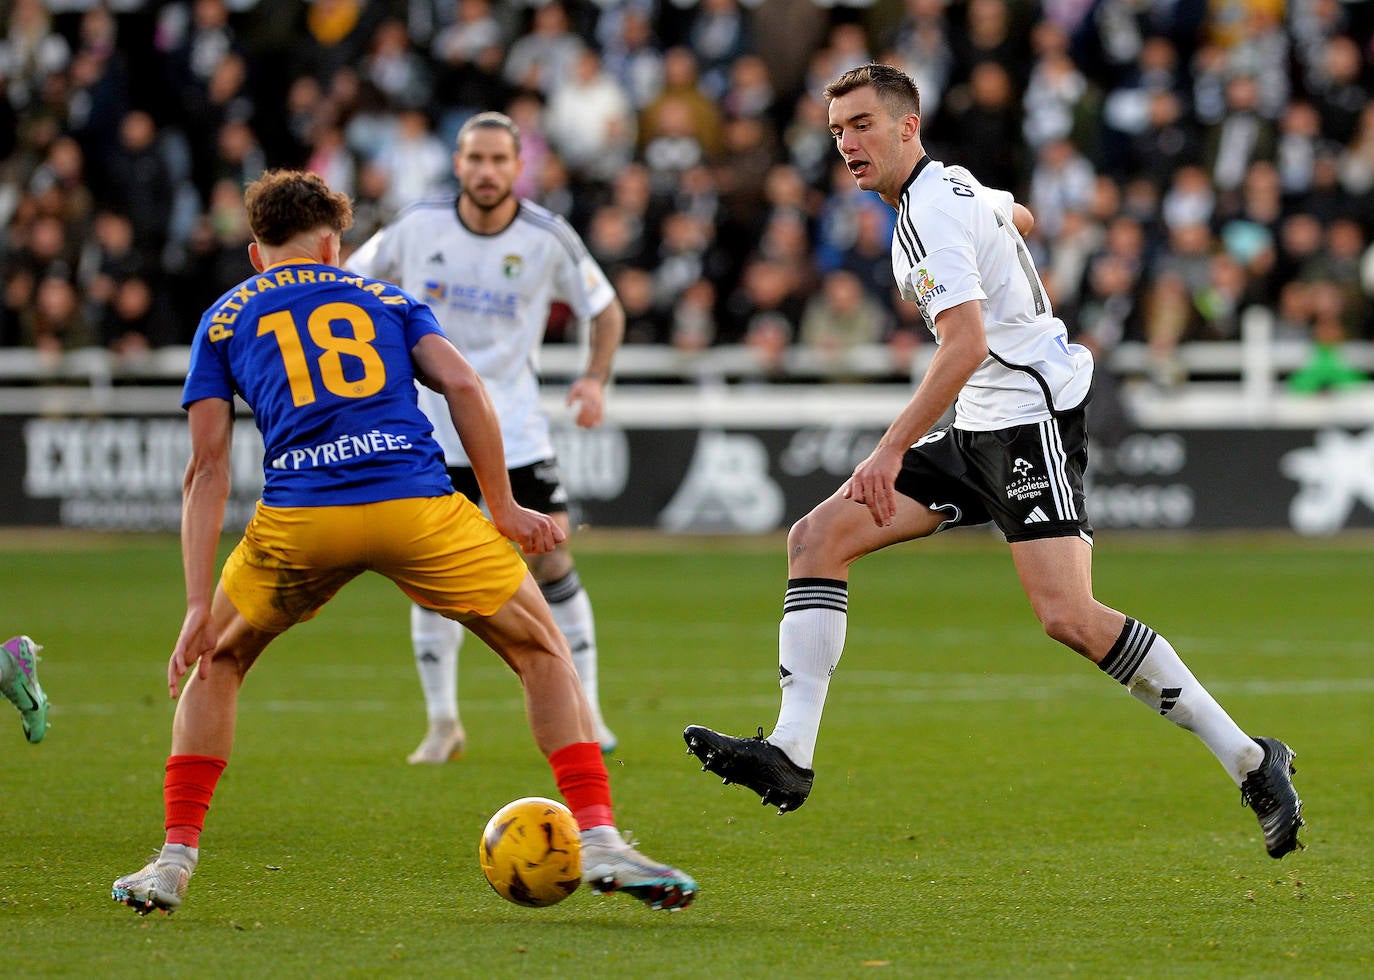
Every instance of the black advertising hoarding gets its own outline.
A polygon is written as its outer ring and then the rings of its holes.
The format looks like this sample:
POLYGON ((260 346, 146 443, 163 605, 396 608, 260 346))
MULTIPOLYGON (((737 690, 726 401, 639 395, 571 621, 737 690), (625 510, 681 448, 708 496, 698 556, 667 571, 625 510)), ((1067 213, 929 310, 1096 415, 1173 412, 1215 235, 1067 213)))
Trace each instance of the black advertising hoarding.
MULTIPOLYGON (((563 425, 554 431, 564 482, 573 498, 577 522, 594 527, 640 527, 675 533, 759 533, 785 528, 838 487, 881 435, 881 426, 848 426, 631 428, 610 425, 591 431, 563 425)), ((1135 433, 1113 447, 1093 446, 1089 477, 1089 514, 1097 528, 1289 528, 1310 536, 1374 525, 1374 428, 1364 429, 1187 429, 1135 433)), ((0 524, 81 527, 106 530, 173 530, 178 527, 181 483, 189 447, 184 415, 50 418, 0 415, 0 444, 9 478, 0 484, 0 524)), ((225 527, 232 531, 244 526, 261 485, 262 445, 250 420, 239 420, 235 427, 233 489, 225 527)))

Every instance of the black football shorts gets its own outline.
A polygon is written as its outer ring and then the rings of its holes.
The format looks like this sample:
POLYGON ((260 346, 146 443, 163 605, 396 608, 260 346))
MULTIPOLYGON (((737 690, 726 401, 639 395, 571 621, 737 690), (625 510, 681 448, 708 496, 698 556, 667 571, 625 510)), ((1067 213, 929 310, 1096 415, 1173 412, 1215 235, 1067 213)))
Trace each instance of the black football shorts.
MULTIPOLYGON (((560 473, 555 459, 549 459, 510 469, 508 472, 514 498, 519 505, 544 514, 560 513, 568 511, 568 495, 561 483, 560 473)), ((481 492, 474 472, 470 467, 452 466, 448 470, 454 489, 476 504, 481 504, 481 492)))
POLYGON ((948 516, 939 529, 994 521, 1009 542, 1077 535, 1092 543, 1093 530, 1085 512, 1084 475, 1088 455, 1083 411, 1080 407, 1044 421, 990 431, 961 430, 951 426, 930 432, 905 453, 895 490, 948 516))

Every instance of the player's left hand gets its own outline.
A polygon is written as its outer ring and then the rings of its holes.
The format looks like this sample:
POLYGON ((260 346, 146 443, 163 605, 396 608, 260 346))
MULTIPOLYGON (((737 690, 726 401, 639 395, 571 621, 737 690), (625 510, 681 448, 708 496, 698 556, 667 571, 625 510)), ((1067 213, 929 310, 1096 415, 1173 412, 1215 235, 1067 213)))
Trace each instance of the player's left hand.
POLYGON ((170 698, 178 698, 182 678, 199 662, 199 671, 202 676, 206 673, 210 659, 216 647, 216 637, 211 609, 208 605, 188 608, 176 645, 168 665, 168 681, 170 698))
POLYGON ((858 464, 843 490, 844 497, 867 506, 877 527, 890 527, 896 515, 896 501, 895 480, 901 465, 902 454, 889 451, 880 445, 864 460, 858 464))
POLYGON ((605 405, 605 386, 599 379, 584 375, 575 380, 570 387, 567 400, 568 406, 575 409, 574 419, 578 426, 584 428, 596 427, 604 421, 605 405))

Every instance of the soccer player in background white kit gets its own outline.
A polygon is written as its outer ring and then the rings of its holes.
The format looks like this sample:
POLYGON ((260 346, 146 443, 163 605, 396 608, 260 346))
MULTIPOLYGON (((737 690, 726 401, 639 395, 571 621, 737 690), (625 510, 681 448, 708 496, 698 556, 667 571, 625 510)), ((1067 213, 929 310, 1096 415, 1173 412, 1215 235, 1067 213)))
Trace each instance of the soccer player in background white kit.
POLYGON ((831 135, 860 189, 874 191, 898 212, 891 253, 894 276, 906 301, 915 302, 940 345, 915 394, 845 484, 793 527, 788 538, 788 581, 778 643, 782 704, 773 733, 745 739, 690 725, 683 737, 707 770, 752 789, 783 812, 801 807, 813 784, 812 761, 829 680, 840 660, 847 624, 848 566, 877 549, 960 525, 994 521, 1006 537, 1023 588, 1046 633, 1096 664, 1152 710, 1197 735, 1217 757, 1259 819, 1269 855, 1277 859, 1300 847, 1301 803, 1291 783, 1293 751, 1276 738, 1253 739, 1240 729, 1191 673, 1164 637, 1094 598, 1091 579, 1092 528, 1084 512, 1083 476, 1087 457, 1084 411, 1092 380, 1092 357, 1084 347, 1068 343, 1065 324, 1054 316, 1022 237, 1033 225, 1032 215, 1006 192, 986 188, 965 169, 929 159, 920 141, 919 94, 910 77, 890 66, 871 64, 845 72, 826 89, 831 135), (953 401, 954 423, 931 431, 953 401))
MULTIPOLYGON (((565 219, 511 193, 521 169, 519 130, 508 116, 488 111, 471 117, 458 133, 453 163, 461 193, 412 205, 360 247, 345 263, 349 270, 393 282, 430 305, 446 334, 478 371, 498 412, 516 502, 553 517, 569 533, 566 492, 560 482, 547 420, 539 402, 537 360, 553 301, 563 301, 582 324, 590 320, 588 362, 584 374, 571 384, 568 399, 578 426, 595 427, 604 419, 605 390, 624 331, 625 313, 608 279, 565 219)), ((430 725, 421 745, 408 757, 411 763, 442 763, 466 750, 466 735, 457 710, 457 664, 462 626, 418 605, 411 610, 412 641, 430 725)), ((551 553, 525 556, 565 638, 593 712, 597 738, 603 752, 613 752, 617 739, 602 719, 598 690, 598 657, 592 608, 565 541, 551 553)), ((420 387, 420 406, 434 423, 456 489, 480 503, 480 492, 442 399, 420 387)))

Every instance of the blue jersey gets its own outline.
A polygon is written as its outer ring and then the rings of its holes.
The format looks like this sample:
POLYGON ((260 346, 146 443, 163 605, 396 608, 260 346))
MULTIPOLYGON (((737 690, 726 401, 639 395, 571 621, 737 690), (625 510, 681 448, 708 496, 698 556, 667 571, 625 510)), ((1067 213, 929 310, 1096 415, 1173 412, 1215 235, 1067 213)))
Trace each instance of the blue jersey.
POLYGON ((411 350, 426 333, 444 335, 429 308, 395 286, 318 263, 290 262, 277 264, 226 293, 204 313, 197 328, 182 400, 183 407, 205 398, 231 399, 237 393, 252 409, 265 446, 263 502, 272 506, 329 506, 451 494, 441 449, 432 436, 433 426, 418 407, 411 350))

